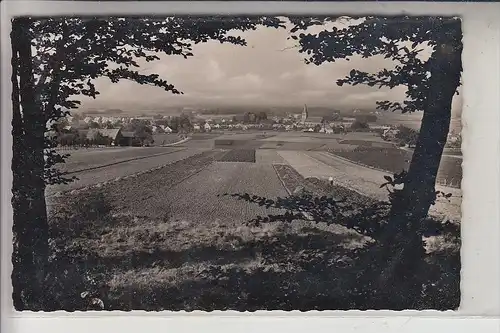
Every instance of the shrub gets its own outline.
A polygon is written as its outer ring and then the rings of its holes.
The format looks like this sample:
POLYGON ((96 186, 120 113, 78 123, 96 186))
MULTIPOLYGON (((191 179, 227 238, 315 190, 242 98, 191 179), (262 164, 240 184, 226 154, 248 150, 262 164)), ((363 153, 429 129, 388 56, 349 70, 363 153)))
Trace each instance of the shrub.
POLYGON ((364 122, 357 120, 352 123, 350 128, 353 130, 366 130, 370 128, 368 123, 366 122, 364 122))
POLYGON ((397 140, 399 145, 402 146, 408 145, 409 147, 413 147, 416 145, 418 138, 419 132, 415 130, 401 125, 401 126, 398 127, 398 133, 394 136, 397 140))

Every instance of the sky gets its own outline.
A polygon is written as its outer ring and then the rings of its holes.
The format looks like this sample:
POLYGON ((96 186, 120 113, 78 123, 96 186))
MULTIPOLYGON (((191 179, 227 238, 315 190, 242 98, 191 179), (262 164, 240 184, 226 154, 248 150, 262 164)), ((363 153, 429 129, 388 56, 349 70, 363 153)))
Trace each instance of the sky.
MULTIPOLYGON (((142 72, 147 73, 156 73, 183 92, 183 95, 174 95, 157 87, 147 86, 124 80, 113 84, 106 79, 98 79, 96 85, 101 94, 94 100, 86 99, 82 101, 82 109, 95 108, 121 108, 125 110, 136 109, 146 110, 167 107, 196 105, 203 106, 232 106, 237 105, 252 106, 301 106, 305 104, 313 106, 327 106, 340 109, 375 108, 377 100, 389 100, 400 101, 404 99, 404 87, 397 87, 391 90, 364 86, 337 86, 336 80, 346 76, 353 67, 363 71, 374 72, 382 68, 389 68, 395 65, 391 61, 382 57, 374 57, 367 59, 356 57, 350 61, 340 60, 318 66, 304 63, 303 55, 299 53, 292 40, 287 40, 288 34, 287 29, 278 29, 261 27, 256 30, 238 34, 247 40, 247 46, 239 46, 212 41, 194 46, 193 51, 194 56, 186 59, 180 56, 161 56, 161 60, 143 65, 142 72)), ((454 105, 455 114, 460 111, 460 98, 456 98, 454 105)))

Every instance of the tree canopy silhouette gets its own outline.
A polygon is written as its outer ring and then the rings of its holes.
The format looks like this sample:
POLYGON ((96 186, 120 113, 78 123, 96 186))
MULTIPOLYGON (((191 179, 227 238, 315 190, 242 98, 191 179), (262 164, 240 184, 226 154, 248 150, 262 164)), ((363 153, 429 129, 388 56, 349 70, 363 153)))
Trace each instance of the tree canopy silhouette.
POLYGON ((44 193, 46 184, 63 183, 72 181, 52 167, 57 163, 63 162, 67 156, 58 154, 54 149, 55 139, 46 137, 47 124, 55 123, 80 104, 78 96, 96 97, 99 93, 94 84, 96 78, 107 77, 113 84, 123 79, 158 87, 175 94, 181 94, 172 84, 155 73, 145 74, 140 71, 142 63, 159 60, 159 55, 181 56, 185 58, 192 56, 192 45, 212 40, 244 46, 247 42, 242 38, 228 33, 233 30, 245 31, 254 29, 259 25, 278 27, 280 23, 279 19, 260 17, 199 17, 179 16, 167 18, 39 18, 21 17, 13 19, 11 37, 12 53, 13 151, 13 182, 14 236, 13 269, 14 303, 16 309, 39 307, 43 288, 44 268, 47 259, 48 247, 46 202, 44 193))
MULTIPOLYGON (((462 69, 461 59, 462 45, 461 19, 454 17, 412 17, 408 16, 390 17, 366 16, 368 17, 334 17, 292 18, 291 38, 298 41, 299 52, 304 53, 306 63, 317 65, 342 59, 348 60, 354 56, 366 57, 383 56, 394 61, 394 68, 385 68, 375 73, 367 73, 353 68, 347 77, 336 80, 339 87, 345 84, 354 85, 362 84, 380 88, 406 87, 406 98, 405 102, 389 101, 377 101, 377 108, 381 109, 406 113, 423 111, 421 127, 409 170, 401 181, 404 187, 393 200, 391 210, 391 226, 396 230, 387 234, 395 249, 388 265, 387 276, 383 283, 388 286, 396 281, 395 271, 406 271, 400 278, 409 279, 414 276, 415 262, 424 257, 421 234, 421 225, 436 197, 435 184, 437 173, 450 125, 452 100, 459 86, 462 69), (325 26, 324 30, 317 33, 306 32, 308 28, 313 26, 325 26), (431 55, 426 58, 424 50, 429 50, 431 55), (333 28, 326 28, 326 24, 332 24, 333 28)), ((419 292, 419 286, 415 285, 409 290, 404 291, 409 299, 419 292)))

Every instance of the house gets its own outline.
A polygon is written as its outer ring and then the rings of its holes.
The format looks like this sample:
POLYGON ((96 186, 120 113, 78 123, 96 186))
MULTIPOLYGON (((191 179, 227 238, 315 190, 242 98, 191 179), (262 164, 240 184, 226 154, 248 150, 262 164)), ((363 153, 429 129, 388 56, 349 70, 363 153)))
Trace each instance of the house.
POLYGON ((449 135, 448 142, 451 144, 457 143, 460 139, 458 136, 451 135, 450 137, 449 135))
POLYGON ((319 124, 320 125, 322 125, 323 121, 323 117, 308 117, 304 124, 307 127, 313 127, 319 124))
POLYGON ((379 125, 373 124, 375 125, 370 125, 370 127, 372 130, 376 130, 384 132, 385 131, 391 129, 391 127, 386 125, 379 125))
POLYGON ((165 133, 172 133, 173 131, 170 127, 166 126, 163 128, 165 133))
POLYGON ((212 128, 211 127, 209 123, 205 123, 204 126, 204 130, 207 131, 211 131, 212 128))
POLYGON ((155 134, 160 134, 165 133, 165 128, 168 127, 164 125, 160 125, 158 126, 154 125, 150 128, 152 129, 152 133, 155 134))
POLYGON ((60 128, 62 132, 68 133, 71 132, 78 132, 83 127, 79 125, 81 124, 73 124, 65 126, 61 128, 60 128))
POLYGON ((201 128, 199 124, 194 124, 193 126, 193 130, 196 131, 200 131, 201 128))
POLYGON ((446 146, 449 147, 453 147, 460 146, 461 144, 461 135, 460 133, 458 134, 452 132, 448 134, 446 146))
POLYGON ((116 128, 112 129, 89 129, 86 134, 86 139, 90 140, 91 141, 95 140, 99 135, 103 137, 106 137, 111 139, 110 144, 113 145, 118 145, 121 141, 122 137, 122 133, 120 128, 116 128))
POLYGON ((390 140, 395 139, 396 135, 399 133, 399 130, 395 128, 388 128, 390 129, 385 129, 382 135, 382 137, 386 140, 390 140))
POLYGON ((138 140, 137 140, 134 132, 128 131, 124 131, 120 133, 122 134, 121 135, 119 143, 120 146, 135 146, 139 145, 138 140))

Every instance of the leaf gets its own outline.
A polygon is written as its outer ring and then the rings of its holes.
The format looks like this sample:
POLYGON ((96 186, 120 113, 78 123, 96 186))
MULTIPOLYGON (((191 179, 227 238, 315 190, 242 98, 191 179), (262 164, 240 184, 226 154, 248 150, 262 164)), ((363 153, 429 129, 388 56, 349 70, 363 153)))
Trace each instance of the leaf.
POLYGON ((384 176, 384 180, 385 178, 388 182, 392 183, 393 181, 393 179, 389 176, 385 175, 387 176, 384 176))

